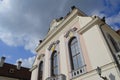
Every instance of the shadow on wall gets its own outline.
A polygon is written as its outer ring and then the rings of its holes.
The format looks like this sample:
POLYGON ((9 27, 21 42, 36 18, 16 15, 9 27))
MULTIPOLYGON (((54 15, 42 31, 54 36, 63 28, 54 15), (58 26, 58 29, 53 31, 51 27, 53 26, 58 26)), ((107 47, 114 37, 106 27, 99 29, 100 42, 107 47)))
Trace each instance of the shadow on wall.
POLYGON ((109 76, 110 80, 116 80, 114 75, 113 75, 111 72, 109 76))

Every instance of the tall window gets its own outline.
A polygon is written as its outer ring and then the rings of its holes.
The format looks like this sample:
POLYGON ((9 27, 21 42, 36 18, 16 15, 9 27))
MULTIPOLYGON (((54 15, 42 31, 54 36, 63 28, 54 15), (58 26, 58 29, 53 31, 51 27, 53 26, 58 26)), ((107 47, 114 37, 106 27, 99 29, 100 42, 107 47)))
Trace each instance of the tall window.
POLYGON ((78 42, 76 37, 73 37, 70 41, 68 46, 69 46, 70 55, 71 63, 72 70, 75 70, 81 67, 82 65, 83 67, 83 64, 81 55, 79 47, 78 42))
POLYGON ((58 61, 57 57, 58 59, 57 51, 55 51, 52 53, 51 60, 51 76, 55 76, 58 75, 58 61))
POLYGON ((108 34, 108 37, 115 50, 115 52, 119 52, 120 50, 119 44, 114 40, 112 36, 108 34))
POLYGON ((38 72, 39 70, 38 75, 38 80, 42 80, 43 68, 43 61, 41 61, 39 65, 39 69, 38 72))

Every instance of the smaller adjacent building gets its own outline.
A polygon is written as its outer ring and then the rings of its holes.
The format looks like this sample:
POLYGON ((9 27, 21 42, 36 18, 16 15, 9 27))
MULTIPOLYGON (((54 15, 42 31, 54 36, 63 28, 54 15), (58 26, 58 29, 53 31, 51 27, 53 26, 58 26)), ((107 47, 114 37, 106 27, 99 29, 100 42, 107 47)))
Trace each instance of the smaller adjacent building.
POLYGON ((1 57, 0 66, 0 80, 30 80, 31 76, 31 71, 30 73, 29 68, 21 67, 22 62, 20 61, 19 60, 17 65, 15 65, 7 63, 5 63, 5 57, 1 57))

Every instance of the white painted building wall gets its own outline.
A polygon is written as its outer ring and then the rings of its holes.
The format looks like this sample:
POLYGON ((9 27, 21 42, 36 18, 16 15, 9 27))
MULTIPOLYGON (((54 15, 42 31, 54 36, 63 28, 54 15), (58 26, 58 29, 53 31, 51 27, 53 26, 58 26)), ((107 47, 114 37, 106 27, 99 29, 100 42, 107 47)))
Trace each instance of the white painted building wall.
MULTIPOLYGON (((107 77, 110 80, 120 80, 120 72, 117 67, 117 65, 115 61, 112 56, 112 54, 109 48, 101 31, 100 28, 103 23, 98 17, 87 17, 81 16, 77 13, 80 11, 76 10, 72 10, 74 11, 70 13, 72 14, 62 22, 61 23, 55 30, 49 33, 48 33, 47 37, 36 49, 37 53, 38 52, 37 56, 44 53, 45 54, 44 59, 43 77, 43 80, 48 79, 46 78, 51 77, 50 74, 50 53, 48 50, 49 45, 53 42, 57 40, 59 40, 60 41, 59 46, 60 53, 59 54, 59 70, 60 74, 64 74, 66 76, 66 80, 102 80, 97 73, 96 69, 98 66, 101 67, 102 71, 102 75, 107 77), (83 55, 85 61, 86 67, 86 73, 83 74, 77 77, 72 78, 70 75, 71 74, 69 56, 69 52, 66 46, 67 46, 66 38, 64 37, 67 32, 68 31, 75 26, 77 29, 76 33, 79 35, 81 44, 83 55)), ((106 25, 102 27, 103 29, 103 30, 107 31, 112 35, 116 35, 115 38, 116 39, 119 41, 120 41, 120 36, 118 36, 115 32, 108 28, 107 27, 106 25)), ((37 67, 31 70, 32 71, 32 75, 31 80, 39 80, 37 79, 38 75, 38 66, 37 67)), ((39 65, 40 59, 36 59, 33 65, 33 66, 37 65, 39 65)))

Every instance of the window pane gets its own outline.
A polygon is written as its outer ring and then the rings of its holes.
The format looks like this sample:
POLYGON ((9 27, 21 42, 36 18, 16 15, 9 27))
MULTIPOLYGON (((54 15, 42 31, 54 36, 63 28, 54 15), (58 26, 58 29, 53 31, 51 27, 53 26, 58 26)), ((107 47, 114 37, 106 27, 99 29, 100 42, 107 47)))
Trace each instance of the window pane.
POLYGON ((80 51, 78 44, 76 44, 76 53, 78 54, 80 51))
POLYGON ((54 69, 54 75, 58 75, 58 67, 57 67, 55 68, 54 69))
POLYGON ((77 55, 78 66, 80 67, 83 66, 82 63, 81 56, 79 55, 81 54, 77 55))
POLYGON ((58 58, 57 53, 58 52, 54 52, 52 56, 52 62, 53 62, 51 66, 52 70, 51 68, 52 74, 52 76, 54 76, 58 74, 58 63, 57 56, 58 58))
POLYGON ((71 54, 70 52, 71 55, 71 59, 72 57, 71 62, 72 60, 72 65, 71 65, 73 70, 75 70, 82 66, 83 66, 82 58, 80 52, 79 45, 77 39, 78 38, 73 38, 69 44, 71 45, 69 45, 70 49, 71 54))
POLYGON ((40 62, 39 66, 38 79, 38 80, 42 80, 43 67, 43 62, 40 62))
POLYGON ((58 65, 57 64, 57 56, 58 55, 54 56, 54 66, 58 65))
POLYGON ((44 70, 43 69, 43 61, 40 65, 40 71, 44 70))
POLYGON ((76 55, 75 54, 75 47, 73 46, 72 45, 71 50, 72 56, 76 55))
POLYGON ((78 68, 77 61, 76 57, 73 57, 73 65, 74 69, 77 69, 78 68))

